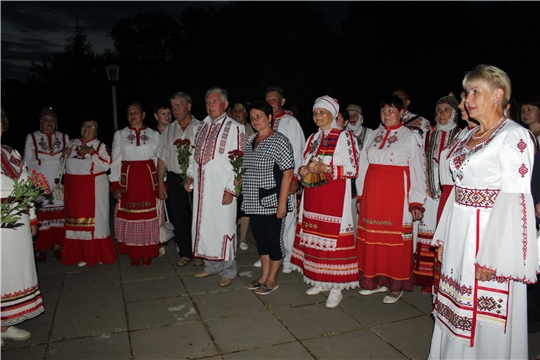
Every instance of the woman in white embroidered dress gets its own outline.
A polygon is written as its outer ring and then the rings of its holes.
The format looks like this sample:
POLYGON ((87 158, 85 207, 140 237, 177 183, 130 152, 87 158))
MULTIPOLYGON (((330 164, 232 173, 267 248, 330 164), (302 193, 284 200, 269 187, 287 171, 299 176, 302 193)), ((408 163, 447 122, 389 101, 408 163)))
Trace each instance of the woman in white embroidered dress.
MULTIPOLYGON (((28 339, 32 334, 28 331, 12 326, 34 317, 44 312, 44 308, 37 277, 32 241, 32 236, 36 234, 38 221, 33 205, 28 214, 22 213, 21 219, 15 228, 1 227, 0 253, 1 257, 1 338, 2 347, 5 339, 20 341, 28 339)), ((29 175, 26 169, 25 165, 17 151, 5 145, 1 145, 1 194, 2 202, 6 201, 13 190, 15 180, 26 180, 29 175)), ((8 120, 2 108, 1 117, 0 137, 8 127, 8 120)))
POLYGON ((109 264, 115 262, 117 254, 109 229, 109 184, 106 173, 110 166, 111 160, 110 152, 106 145, 97 139, 98 123, 95 119, 82 122, 81 129, 81 137, 73 141, 72 146, 65 149, 63 153, 66 157, 65 182, 65 223, 66 235, 62 257, 62 264, 68 266, 76 263, 80 266, 92 266, 96 263, 109 264))
MULTIPOLYGON (((468 136, 467 132, 479 125, 474 120, 470 118, 466 109, 465 108, 465 100, 466 96, 464 91, 462 91, 460 96, 461 100, 458 106, 462 119, 467 123, 467 127, 463 128, 459 132, 442 152, 439 159, 439 178, 441 189, 441 194, 438 206, 436 221, 438 225, 442 211, 454 186, 454 181, 450 167, 450 159, 453 153, 459 146, 463 146, 462 139, 468 136)), ((437 294, 439 285, 441 265, 435 256, 433 268, 433 295, 437 294)))
POLYGON ((397 302, 404 291, 413 291, 413 241, 412 237, 413 221, 421 219, 423 215, 423 206, 426 196, 424 158, 420 136, 403 125, 404 102, 400 97, 393 95, 380 101, 382 125, 367 137, 366 143, 360 155, 359 167, 360 171, 357 181, 359 218, 357 236, 358 266, 361 290, 360 295, 369 295, 390 291, 384 298, 382 302, 390 304, 397 302))
POLYGON ((53 190, 59 180, 63 164, 63 150, 68 146, 69 136, 57 130, 57 115, 51 107, 44 107, 39 115, 40 130, 31 133, 26 137, 24 155, 24 160, 29 169, 35 170, 44 174, 51 187, 51 194, 41 196, 37 201, 36 205, 40 222, 38 235, 34 242, 34 248, 37 252, 37 261, 42 262, 46 260, 46 251, 54 248, 54 255, 57 260, 61 260, 61 248, 64 242, 64 201, 56 198, 53 190))
POLYGON ((465 104, 471 117, 478 121, 480 126, 470 131, 453 152, 449 163, 454 176, 455 186, 444 209, 432 243, 437 248, 437 255, 442 264, 440 283, 433 313, 436 321, 431 344, 430 358, 437 359, 501 358, 510 359, 528 359, 526 299, 526 283, 535 282, 538 269, 538 259, 533 201, 530 190, 530 179, 533 163, 534 145, 526 129, 503 115, 503 109, 511 94, 510 80, 505 72, 493 66, 479 65, 464 77, 463 86, 467 93, 465 104))
POLYGON ((147 127, 143 123, 145 114, 140 103, 131 103, 127 109, 127 116, 130 126, 116 132, 113 139, 112 156, 113 161, 110 170, 109 178, 113 195, 118 201, 115 210, 115 234, 121 254, 128 254, 131 259, 131 266, 150 265, 152 257, 157 257, 159 253, 159 222, 157 210, 158 202, 157 188, 156 151, 160 133, 147 127))
POLYGON ((354 235, 353 216, 351 210, 351 180, 358 175, 358 144, 352 132, 340 130, 336 121, 339 111, 339 103, 328 95, 317 98, 313 106, 313 120, 320 130, 308 138, 303 155, 303 161, 299 171, 304 187, 291 261, 292 269, 302 274, 306 283, 312 287, 305 292, 309 295, 316 295, 325 291, 330 291, 325 307, 334 308, 338 306, 343 297, 342 290, 358 288, 357 257, 354 244, 354 235), (315 182, 308 179, 315 178, 315 182))
POLYGON ((421 292, 427 294, 431 294, 434 276, 435 250, 430 246, 436 226, 437 220, 437 211, 442 192, 439 175, 439 165, 441 161, 441 154, 456 136, 460 129, 457 125, 459 120, 459 113, 458 103, 453 95, 440 97, 436 104, 435 115, 436 125, 424 135, 424 147, 426 159, 427 196, 424 206, 425 210, 423 218, 419 222, 414 264, 414 281, 415 285, 421 286, 421 292))

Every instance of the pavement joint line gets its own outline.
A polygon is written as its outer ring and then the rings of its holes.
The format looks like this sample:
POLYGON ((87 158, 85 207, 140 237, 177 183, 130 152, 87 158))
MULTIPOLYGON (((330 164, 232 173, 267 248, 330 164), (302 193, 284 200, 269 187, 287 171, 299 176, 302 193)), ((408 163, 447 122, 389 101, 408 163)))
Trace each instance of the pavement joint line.
POLYGON ((118 261, 120 272, 120 280, 122 296, 126 325, 128 341, 129 345, 130 357, 132 359, 134 359, 133 345, 132 342, 130 324, 130 320, 128 314, 127 304, 125 294, 125 289, 122 279, 123 281, 123 276, 124 274, 120 265, 120 261, 118 261))
MULTIPOLYGON (((46 356, 48 352, 49 344, 52 337, 54 325, 58 308, 60 302, 60 298, 63 291, 67 275, 67 268, 65 268, 63 272, 63 277, 61 285, 57 295, 56 304, 53 312, 51 325, 47 339, 47 343, 45 347, 44 357, 46 358, 46 356)), ((37 274, 37 275, 39 279, 39 274, 37 274)), ((36 271, 37 272, 37 268, 36 271)))

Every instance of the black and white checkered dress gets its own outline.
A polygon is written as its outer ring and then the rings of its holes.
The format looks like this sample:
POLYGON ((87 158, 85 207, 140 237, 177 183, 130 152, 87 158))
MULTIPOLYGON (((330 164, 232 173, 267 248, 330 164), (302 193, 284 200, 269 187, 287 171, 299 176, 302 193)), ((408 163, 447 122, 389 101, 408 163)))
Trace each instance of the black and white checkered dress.
MULTIPOLYGON (((277 210, 280 189, 283 172, 290 169, 294 169, 294 159, 292 146, 288 138, 276 131, 274 134, 259 143, 256 151, 252 151, 256 136, 252 136, 248 141, 243 159, 243 167, 247 169, 242 178, 242 184, 243 198, 242 209, 246 214, 267 215, 275 214, 277 210)), ((292 211, 291 203, 287 203, 287 207, 288 211, 292 211)))

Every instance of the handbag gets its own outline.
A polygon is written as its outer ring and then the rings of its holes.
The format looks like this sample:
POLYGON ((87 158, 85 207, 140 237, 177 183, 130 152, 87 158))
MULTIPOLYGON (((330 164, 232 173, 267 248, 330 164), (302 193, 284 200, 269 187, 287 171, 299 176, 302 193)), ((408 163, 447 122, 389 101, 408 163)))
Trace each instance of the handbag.
MULTIPOLYGON (((59 201, 64 201, 64 185, 62 182, 65 170, 66 163, 67 157, 64 157, 62 169, 60 175, 58 182, 52 191, 53 194, 55 199, 59 201)), ((70 147, 70 149, 73 144, 74 140, 71 140, 70 145, 69 143, 68 147, 70 147)))
POLYGON ((160 226, 160 235, 159 239, 160 243, 165 243, 172 239, 175 236, 174 231, 174 226, 169 220, 168 214, 166 206, 163 201, 164 200, 160 200, 161 204, 160 203, 159 220, 160 224, 161 222, 161 215, 162 217, 163 213, 161 210, 163 207, 165 210, 166 221, 161 225, 160 226))

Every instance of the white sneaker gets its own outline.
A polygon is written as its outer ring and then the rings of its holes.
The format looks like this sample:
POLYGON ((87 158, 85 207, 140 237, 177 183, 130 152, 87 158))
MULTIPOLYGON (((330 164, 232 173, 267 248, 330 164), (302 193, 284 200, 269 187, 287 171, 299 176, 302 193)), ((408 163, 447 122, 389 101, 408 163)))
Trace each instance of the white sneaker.
POLYGON ((253 265, 255 267, 261 267, 262 265, 260 259, 256 261, 253 265))
POLYGON ((1 338, 4 339, 10 339, 18 341, 22 341, 27 339, 31 337, 31 333, 23 329, 18 328, 14 326, 9 326, 7 330, 5 332, 1 332, 1 338))
POLYGON ((389 288, 384 286, 380 287, 381 288, 370 290, 364 289, 359 291, 360 294, 365 296, 370 295, 377 293, 380 293, 389 291, 389 288))
POLYGON ((240 242, 240 246, 239 244, 240 249, 246 251, 244 250, 248 250, 249 247, 247 243, 245 242, 240 242))
POLYGON ((343 297, 341 291, 341 290, 332 289, 326 302, 326 307, 329 308, 334 308, 338 306, 341 301, 343 297))
POLYGON ((307 295, 316 295, 322 292, 325 292, 330 290, 326 290, 319 286, 317 286, 309 288, 306 292, 307 295))
POLYGON ((290 263, 286 263, 288 264, 283 264, 282 272, 286 274, 291 273, 292 271, 292 267, 290 263))
POLYGON ((79 261, 77 265, 80 267, 83 267, 87 265, 87 263, 83 261, 80 262, 79 261))

